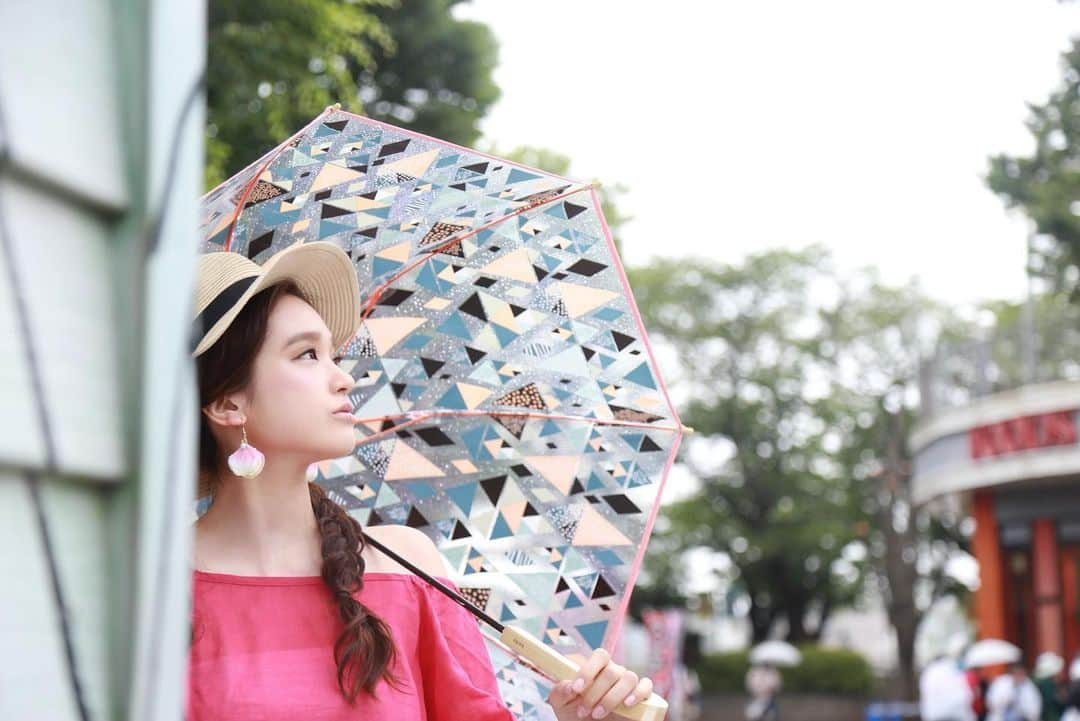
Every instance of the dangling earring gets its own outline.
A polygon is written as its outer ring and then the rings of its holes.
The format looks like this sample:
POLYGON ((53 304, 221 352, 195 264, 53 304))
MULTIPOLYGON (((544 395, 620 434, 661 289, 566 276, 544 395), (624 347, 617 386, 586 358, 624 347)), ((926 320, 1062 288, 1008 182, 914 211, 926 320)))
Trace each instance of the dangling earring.
POLYGON ((305 478, 308 483, 314 482, 317 478, 318 474, 318 463, 311 463, 306 470, 305 478))
POLYGON ((242 425, 242 439, 239 448, 228 457, 228 464, 231 470, 235 475, 246 478, 253 478, 259 475, 263 469, 266 457, 256 448, 247 444, 246 428, 242 425))

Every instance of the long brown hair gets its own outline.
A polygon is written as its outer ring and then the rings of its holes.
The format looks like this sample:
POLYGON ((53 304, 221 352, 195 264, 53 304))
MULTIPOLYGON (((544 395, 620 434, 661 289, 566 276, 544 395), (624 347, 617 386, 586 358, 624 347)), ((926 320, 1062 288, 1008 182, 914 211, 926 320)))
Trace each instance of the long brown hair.
MULTIPOLYGON (((333 647, 339 688, 351 704, 362 689, 374 695, 375 685, 381 678, 392 684, 398 683, 391 671, 396 651, 390 628, 353 596, 362 589, 365 562, 361 555, 364 539, 360 524, 326 494, 319 484, 308 483, 311 502, 321 537, 322 566, 321 575, 334 597, 344 626, 333 647)), ((296 285, 286 280, 254 295, 219 339, 196 359, 200 408, 222 396, 245 388, 251 381, 254 360, 264 340, 270 311, 279 298, 287 294, 306 300, 296 285)), ((213 479, 213 487, 219 483, 217 473, 221 463, 221 452, 204 414, 200 413, 199 450, 199 469, 213 479)))

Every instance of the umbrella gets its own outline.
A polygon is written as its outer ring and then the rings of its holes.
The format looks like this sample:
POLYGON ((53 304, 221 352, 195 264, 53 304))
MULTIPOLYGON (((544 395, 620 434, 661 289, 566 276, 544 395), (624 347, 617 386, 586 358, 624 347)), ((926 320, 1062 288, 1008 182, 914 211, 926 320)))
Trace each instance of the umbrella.
POLYGON ((752 664, 760 664, 776 666, 798 666, 802 660, 801 654, 797 648, 787 642, 776 640, 771 640, 757 645, 750 651, 749 659, 752 664))
POLYGON ((1018 647, 1006 641, 998 639, 983 639, 971 645, 964 656, 964 663, 966 667, 972 668, 1012 663, 1021 660, 1022 652, 1018 647))
MULTIPOLYGON (((491 618, 524 630, 567 657, 580 659, 597 647, 613 648, 657 511, 659 496, 683 431, 663 383, 604 218, 595 188, 330 107, 293 137, 203 198, 203 251, 240 251, 258 262, 295 241, 322 240, 337 243, 355 262, 365 309, 363 325, 343 353, 357 384, 351 394, 360 423, 355 454, 321 464, 319 482, 363 524, 396 523, 418 527, 433 539, 457 575, 464 594, 491 618)), ((492 650, 504 698, 521 718, 531 718, 542 703, 535 677, 496 646, 492 650)))
POLYGON ((1032 674, 1036 679, 1056 677, 1064 668, 1064 659, 1058 654, 1051 652, 1043 652, 1037 657, 1035 667, 1032 674))

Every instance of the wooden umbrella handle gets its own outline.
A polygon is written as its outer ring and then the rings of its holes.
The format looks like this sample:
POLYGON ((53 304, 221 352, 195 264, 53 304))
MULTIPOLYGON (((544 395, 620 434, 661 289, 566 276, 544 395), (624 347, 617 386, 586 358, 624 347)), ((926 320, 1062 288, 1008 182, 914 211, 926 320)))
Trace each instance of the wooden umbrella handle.
MULTIPOLYGON (((532 663, 549 676, 560 681, 567 681, 575 679, 581 667, 521 628, 506 625, 500 636, 501 640, 517 653, 532 663)), ((667 713, 668 705, 666 700, 654 693, 648 698, 630 707, 621 704, 612 712, 616 715, 637 721, 663 721, 667 713)))

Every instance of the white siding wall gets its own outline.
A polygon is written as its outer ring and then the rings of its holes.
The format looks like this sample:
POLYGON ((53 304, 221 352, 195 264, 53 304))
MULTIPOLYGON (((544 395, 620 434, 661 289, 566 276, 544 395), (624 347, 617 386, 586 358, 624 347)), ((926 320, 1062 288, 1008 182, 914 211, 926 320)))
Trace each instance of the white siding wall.
POLYGON ((64 595, 84 701, 90 719, 177 719, 181 718, 187 626, 187 527, 193 460, 192 378, 184 345, 197 234, 196 217, 201 185, 203 111, 201 97, 184 117, 169 211, 157 253, 142 260, 143 229, 159 204, 178 117, 205 58, 205 5, 177 0, 1 0, 0 5, 0 230, 7 244, 0 246, 0 573, 0 719, 44 721, 78 719, 43 542, 30 493, 30 479, 37 477, 64 595), (30 333, 23 333, 15 290, 21 291, 30 333), (43 397, 37 399, 29 358, 34 358, 43 397), (43 405, 52 438, 51 458, 40 410, 43 405), (19 280, 17 289, 8 280, 13 269, 19 280))

